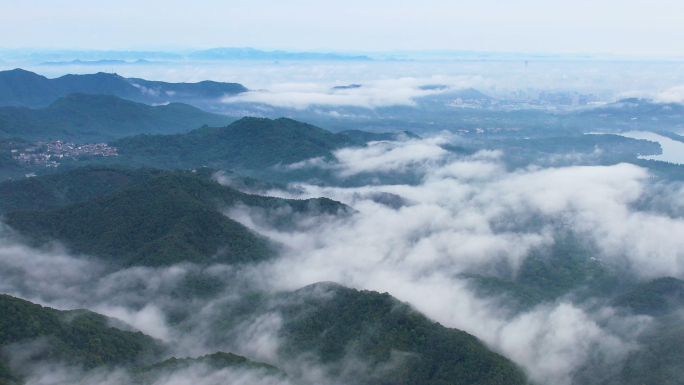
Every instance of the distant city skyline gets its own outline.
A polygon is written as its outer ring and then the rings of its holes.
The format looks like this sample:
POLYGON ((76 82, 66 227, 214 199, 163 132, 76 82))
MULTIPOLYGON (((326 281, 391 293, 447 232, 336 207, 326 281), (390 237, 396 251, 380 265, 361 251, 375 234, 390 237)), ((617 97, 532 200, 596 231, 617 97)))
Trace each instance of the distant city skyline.
POLYGON ((336 2, 303 0, 286 2, 271 0, 234 1, 198 0, 191 2, 150 0, 144 2, 124 0, 114 2, 26 0, 21 2, 0 0, 0 47, 9 48, 30 47, 98 49, 166 49, 226 47, 322 51, 371 51, 436 49, 539 53, 610 53, 626 55, 684 56, 684 32, 680 20, 684 12, 684 2, 671 0, 645 2, 616 0, 544 2, 536 0, 462 1, 427 0, 422 2, 381 0, 336 2))

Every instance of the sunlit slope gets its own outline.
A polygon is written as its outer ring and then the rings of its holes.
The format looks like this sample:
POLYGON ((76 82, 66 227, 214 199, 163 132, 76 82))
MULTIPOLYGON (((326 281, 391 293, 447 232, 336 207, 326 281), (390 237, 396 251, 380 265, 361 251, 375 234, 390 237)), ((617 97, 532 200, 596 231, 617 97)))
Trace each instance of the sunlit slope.
POLYGON ((125 265, 142 265, 155 266, 186 262, 203 264, 212 263, 237 263, 261 261, 271 257, 273 253, 266 240, 251 231, 241 224, 225 216, 220 210, 238 203, 267 210, 287 206, 298 212, 315 211, 335 213, 347 207, 339 203, 325 198, 304 201, 289 200, 246 194, 188 172, 179 172, 151 179, 138 185, 101 197, 49 211, 14 211, 6 215, 6 223, 38 244, 58 240, 74 251, 100 257, 125 265))

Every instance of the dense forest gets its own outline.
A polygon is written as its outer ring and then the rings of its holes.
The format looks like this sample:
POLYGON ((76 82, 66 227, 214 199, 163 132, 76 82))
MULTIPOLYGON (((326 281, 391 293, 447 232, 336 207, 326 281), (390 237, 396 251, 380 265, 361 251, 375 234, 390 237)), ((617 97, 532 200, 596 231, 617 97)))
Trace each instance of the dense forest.
MULTIPOLYGON (((293 212, 334 215, 351 211, 346 206, 326 198, 306 200, 290 200, 247 194, 219 184, 203 176, 188 171, 172 173, 151 178, 131 187, 89 200, 46 211, 13 211, 6 214, 5 220, 8 225, 31 239, 37 245, 58 240, 74 251, 104 258, 125 266, 136 265, 159 266, 183 262, 206 263, 233 263, 262 261, 272 256, 273 252, 267 241, 242 225, 221 213, 222 208, 240 204, 267 210, 289 207, 293 212)), ((286 218, 281 218, 282 225, 286 225, 286 218)))
POLYGON ((2 347, 0 374, 5 376, 5 380, 10 382, 28 374, 21 371, 22 366, 29 367, 31 362, 56 361, 91 369, 102 366, 131 366, 147 364, 159 359, 164 352, 165 348, 162 343, 138 332, 123 331, 110 326, 107 317, 84 310, 61 311, 45 307, 6 295, 0 295, 0 311, 3 315, 0 319, 0 347, 2 347), (21 356, 29 362, 12 362, 20 369, 13 374, 8 369, 8 362, 19 360, 21 356))

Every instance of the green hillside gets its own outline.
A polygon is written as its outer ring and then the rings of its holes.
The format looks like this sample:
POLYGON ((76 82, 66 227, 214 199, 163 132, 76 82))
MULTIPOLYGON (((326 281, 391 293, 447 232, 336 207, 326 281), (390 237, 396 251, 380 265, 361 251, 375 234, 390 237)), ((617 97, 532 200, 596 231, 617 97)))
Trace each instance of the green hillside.
MULTIPOLYGON (((304 294, 305 301, 295 302, 283 310, 287 316, 281 336, 288 342, 282 349, 282 355, 296 355, 313 351, 323 364, 342 363, 344 358, 349 355, 363 360, 369 366, 360 370, 358 383, 383 384, 526 384, 526 377, 517 367, 504 357, 492 352, 474 336, 460 330, 445 328, 389 295, 370 291, 360 291, 336 285, 328 288, 328 295, 321 296, 304 294), (386 365, 393 361, 393 365, 386 365)), ((319 284, 296 291, 291 296, 300 296, 304 293, 324 289, 327 284, 319 284)), ((333 374, 343 375, 343 368, 339 367, 339 372, 333 374)))
POLYGON ((615 298, 613 305, 628 308, 636 314, 644 314, 654 316, 664 315, 676 310, 684 306, 684 281, 671 277, 663 277, 644 283, 637 285, 627 292, 615 298))
POLYGON ((214 323, 212 341, 230 341, 234 335, 224 332, 242 320, 262 314, 278 314, 283 318, 279 334, 278 367, 287 367, 287 362, 294 362, 323 370, 326 376, 342 383, 359 384, 527 384, 526 375, 508 359, 491 351, 475 337, 463 331, 447 328, 432 321, 406 304, 386 293, 356 290, 333 283, 317 283, 292 292, 273 295, 243 295, 239 303, 230 303, 217 315, 214 323))
POLYGON ((87 166, 60 173, 50 174, 44 176, 13 181, 0 182, 0 214, 16 210, 48 210, 83 201, 100 196, 141 183, 153 177, 164 174, 164 171, 152 169, 135 169, 113 166, 87 166))
MULTIPOLYGON (((3 376, 6 381, 15 380, 22 375, 21 369, 12 374, 7 365, 12 350, 7 348, 10 344, 27 343, 37 339, 44 341, 30 357, 29 361, 56 361, 89 369, 104 365, 111 366, 129 366, 150 363, 158 359, 165 349, 160 342, 139 332, 123 331, 109 326, 107 317, 84 310, 60 311, 6 295, 0 294, 0 347, 5 348, 0 356, 0 382, 3 376)), ((19 349, 15 344, 12 349, 19 349)))
POLYGON ((219 169, 232 169, 238 171, 245 169, 261 169, 281 164, 285 165, 317 157, 332 158, 331 151, 345 146, 354 145, 356 141, 343 134, 335 134, 315 126, 285 118, 276 119, 252 118, 243 118, 223 128, 203 127, 185 134, 169 135, 141 135, 117 140, 109 143, 118 148, 121 161, 131 165, 155 167, 167 169, 207 166, 219 169))
POLYGON ((30 140, 46 140, 51 139, 84 143, 108 141, 114 139, 144 133, 164 133, 168 134, 186 132, 204 125, 225 125, 234 119, 223 116, 207 113, 188 105, 178 103, 156 106, 151 106, 122 99, 116 96, 79 94, 71 94, 56 101, 46 108, 32 109, 21 107, 0 107, 0 137, 15 137, 30 140))
POLYGON ((255 362, 231 353, 219 352, 196 358, 171 358, 157 362, 165 354, 167 347, 160 342, 139 332, 123 331, 109 326, 110 319, 102 315, 85 310, 62 311, 42 306, 0 293, 0 350, 0 384, 5 385, 22 383, 31 378, 33 365, 53 363, 89 370, 104 367, 111 369, 127 368, 130 380, 137 384, 153 383, 163 376, 196 365, 201 365, 212 371, 229 368, 241 370, 254 370, 277 379, 286 377, 278 368, 266 364, 255 362), (17 355, 12 354, 19 349, 34 349, 21 360, 17 360, 17 355))
MULTIPOLYGON (((288 206, 295 212, 317 212, 334 214, 341 210, 346 210, 346 206, 325 198, 305 200, 290 200, 246 194, 190 172, 177 172, 151 179, 129 188, 98 198, 48 211, 14 211, 5 215, 6 223, 30 239, 37 245, 57 239, 74 251, 103 258, 126 266, 135 265, 159 266, 185 262, 204 264, 211 263, 239 263, 260 261, 271 257, 273 253, 267 241, 254 233, 241 224, 223 215, 219 210, 238 203, 267 210, 288 206)), ((282 225, 287 225, 287 217, 282 219, 282 225)))

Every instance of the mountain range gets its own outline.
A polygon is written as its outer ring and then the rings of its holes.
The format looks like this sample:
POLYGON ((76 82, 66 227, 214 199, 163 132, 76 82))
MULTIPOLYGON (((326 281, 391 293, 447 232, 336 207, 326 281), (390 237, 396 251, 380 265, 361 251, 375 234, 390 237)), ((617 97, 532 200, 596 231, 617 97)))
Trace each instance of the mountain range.
POLYGON ((116 96, 77 93, 61 97, 47 107, 35 109, 24 107, 0 107, 0 138, 19 138, 27 140, 42 141, 50 139, 83 143, 102 142, 142 133, 153 134, 163 133, 167 134, 185 132, 204 125, 220 126, 232 122, 234 118, 208 113, 186 104, 176 103, 154 106, 122 99, 116 96))
MULTIPOLYGON (((223 214, 223 209, 239 204, 275 212, 287 206, 291 215, 298 213, 311 215, 318 214, 338 215, 352 210, 342 204, 325 198, 305 200, 290 200, 243 193, 209 179, 208 171, 199 172, 181 171, 173 173, 144 173, 131 173, 141 182, 130 187, 123 186, 132 184, 133 180, 118 182, 124 185, 106 195, 97 197, 98 193, 82 196, 76 203, 57 202, 46 206, 58 208, 40 211, 18 210, 5 213, 4 222, 37 245, 58 241, 75 252, 96 256, 122 266, 144 265, 149 266, 162 266, 185 262, 198 264, 223 263, 227 264, 257 262, 270 258, 273 252, 267 241, 236 221, 223 214)), ((39 185, 27 186, 29 190, 6 188, 7 201, 21 201, 23 196, 43 194, 50 198, 39 185)), ((89 174, 98 173, 127 174, 118 170, 96 169, 89 174)), ((92 178, 81 178, 85 185, 71 187, 76 190, 87 189, 92 178)), ((288 217, 274 216, 273 220, 284 226, 288 223, 288 217)), ((100 194, 110 191, 95 188, 100 194)))
POLYGON ((244 86, 236 83, 224 83, 209 81, 204 81, 197 83, 171 83, 132 78, 125 78, 116 74, 104 73, 81 75, 65 75, 51 80, 38 74, 20 69, 0 71, 0 106, 44 107, 69 94, 78 93, 111 95, 130 100, 145 103, 187 102, 219 98, 225 95, 232 95, 248 91, 244 86))

